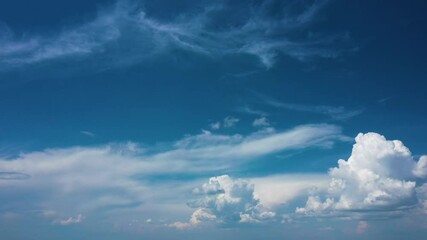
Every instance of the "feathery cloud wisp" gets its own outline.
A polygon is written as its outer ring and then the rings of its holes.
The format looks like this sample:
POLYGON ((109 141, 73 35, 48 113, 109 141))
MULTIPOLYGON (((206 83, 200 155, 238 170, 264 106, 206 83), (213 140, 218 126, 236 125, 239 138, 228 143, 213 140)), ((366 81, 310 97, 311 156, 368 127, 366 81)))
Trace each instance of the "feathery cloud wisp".
POLYGON ((284 12, 278 17, 272 17, 267 13, 275 6, 274 1, 263 1, 259 3, 245 4, 231 4, 225 1, 204 8, 199 14, 195 14, 191 11, 178 13, 176 17, 167 21, 141 9, 137 4, 130 4, 126 1, 118 0, 114 6, 100 11, 93 20, 78 26, 73 26, 55 34, 19 37, 3 23, 0 27, 0 62, 3 70, 53 60, 97 56, 100 63, 105 55, 111 64, 131 64, 175 49, 179 49, 211 57, 218 57, 234 55, 247 55, 257 57, 264 67, 269 68, 273 66, 279 54, 287 55, 301 61, 317 57, 326 58, 336 58, 349 49, 343 43, 349 42, 348 35, 337 34, 333 35, 309 37, 313 34, 290 34, 295 32, 306 31, 306 26, 315 21, 316 14, 325 6, 325 1, 314 1, 308 4, 296 2, 292 5, 301 5, 300 8, 292 8, 291 5, 281 4, 284 12), (234 11, 238 12, 240 16, 228 13, 234 11))

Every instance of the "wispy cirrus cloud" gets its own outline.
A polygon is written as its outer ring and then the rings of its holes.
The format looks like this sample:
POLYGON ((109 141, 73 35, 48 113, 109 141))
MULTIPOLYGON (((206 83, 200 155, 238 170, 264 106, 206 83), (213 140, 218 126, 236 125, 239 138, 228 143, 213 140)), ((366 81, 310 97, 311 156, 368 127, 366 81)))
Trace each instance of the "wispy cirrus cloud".
POLYGON ((295 111, 313 113, 326 115, 336 120, 343 120, 351 118, 356 116, 362 113, 365 109, 349 110, 342 106, 315 105, 308 105, 288 103, 285 103, 273 101, 269 101, 268 104, 277 107, 295 111))
POLYGON ((233 4, 227 1, 216 2, 202 8, 197 14, 192 11, 176 13, 175 17, 167 20, 160 18, 148 11, 143 9, 139 4, 126 1, 118 0, 115 5, 100 10, 93 20, 77 26, 66 26, 59 32, 48 35, 44 34, 34 35, 25 34, 21 36, 16 34, 4 24, 0 27, 1 36, 0 41, 0 61, 3 65, 2 69, 6 69, 53 60, 63 59, 93 57, 100 61, 107 56, 111 64, 131 64, 155 56, 159 53, 166 53, 174 49, 179 49, 216 58, 233 55, 247 55, 257 57, 264 67, 269 68, 273 66, 279 53, 303 61, 316 57, 333 58, 340 56, 344 52, 349 50, 345 43, 350 41, 348 34, 316 34, 306 30, 309 25, 316 21, 316 15, 325 6, 327 1, 291 1, 284 3, 277 1, 270 1, 252 2, 248 4, 233 4), (277 11, 273 18, 270 11, 277 11))
POLYGON ((260 109, 254 109, 251 107, 247 105, 240 107, 235 110, 238 112, 253 115, 266 116, 270 115, 267 112, 259 110, 260 109))
POLYGON ((96 136, 93 132, 89 131, 80 131, 80 133, 89 137, 95 137, 96 136))
POLYGON ((255 95, 262 100, 263 103, 271 106, 277 108, 300 112, 319 114, 325 115, 335 120, 345 120, 354 117, 363 113, 365 109, 364 108, 352 109, 348 109, 342 106, 318 105, 297 104, 278 101, 268 96, 255 92, 255 95))

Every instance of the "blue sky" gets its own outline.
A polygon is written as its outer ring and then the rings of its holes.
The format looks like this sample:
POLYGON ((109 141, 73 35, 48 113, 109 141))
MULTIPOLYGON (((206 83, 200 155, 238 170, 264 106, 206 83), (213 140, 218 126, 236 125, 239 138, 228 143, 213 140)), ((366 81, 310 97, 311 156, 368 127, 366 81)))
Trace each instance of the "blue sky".
POLYGON ((299 1, 260 0, 246 1, 144 1, 118 0, 61 2, 49 0, 34 1, 4 0, 0 7, 0 236, 6 239, 218 239, 301 239, 343 239, 418 239, 427 233, 427 148, 426 67, 427 57, 424 2, 307 0, 299 1))

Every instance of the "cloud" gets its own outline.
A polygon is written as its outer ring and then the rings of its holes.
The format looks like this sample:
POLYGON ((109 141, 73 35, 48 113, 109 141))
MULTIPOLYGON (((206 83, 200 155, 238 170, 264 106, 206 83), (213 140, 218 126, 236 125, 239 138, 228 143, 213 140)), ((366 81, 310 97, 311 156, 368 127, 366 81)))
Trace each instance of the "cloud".
POLYGON ((330 210, 333 206, 335 201, 331 198, 327 198, 326 201, 322 202, 319 197, 320 196, 309 196, 307 200, 306 204, 304 208, 296 208, 296 213, 301 214, 313 215, 322 213, 326 210, 330 210))
POLYGON ((54 59, 60 59, 66 57, 82 57, 102 51, 106 44, 118 40, 120 36, 119 21, 120 16, 118 10, 106 14, 101 13, 91 22, 72 28, 65 30, 53 36, 32 36, 25 35, 21 38, 17 37, 4 23, 0 28, 0 32, 4 35, 0 40, 1 46, 0 48, 0 62, 5 66, 14 67, 28 64, 41 62, 54 59))
MULTIPOLYGON (((113 211, 121 212, 133 208, 133 215, 144 210, 155 211, 159 214, 183 214, 188 195, 194 187, 199 184, 200 176, 212 175, 220 171, 234 171, 244 164, 260 157, 283 151, 311 147, 322 147, 336 141, 342 141, 341 128, 331 125, 319 124, 321 125, 304 125, 285 131, 257 131, 247 135, 220 135, 205 131, 200 134, 187 136, 175 142, 165 145, 160 149, 148 146, 141 148, 137 143, 111 144, 88 147, 75 147, 59 149, 49 149, 21 154, 14 158, 0 159, 0 189, 14 189, 2 192, 3 203, 0 207, 0 213, 16 208, 21 212, 29 212, 34 210, 55 212, 56 221, 66 220, 78 211, 88 217, 98 212, 113 211)), ((250 221, 250 217, 259 220, 260 216, 256 216, 257 209, 242 213, 242 221, 250 221)), ((252 185, 230 179, 228 183, 244 187, 253 192, 252 185)), ((223 178, 215 180, 224 188, 226 182, 223 178)), ((198 219, 203 216, 198 213, 194 216, 198 219)), ((114 218, 110 221, 118 221, 114 218)))
POLYGON ((372 211, 386 211, 390 212, 413 207, 418 203, 416 191, 416 179, 424 176, 424 167, 425 155, 416 163, 408 148, 404 146, 402 142, 398 140, 386 140, 385 137, 376 133, 368 133, 366 134, 358 134, 351 155, 347 161, 342 159, 338 161, 338 167, 332 168, 328 174, 331 178, 328 190, 324 197, 326 200, 323 201, 320 196, 310 196, 307 201, 305 207, 296 209, 296 213, 314 215, 337 211, 357 211, 361 212, 372 211))
POLYGON ((221 123, 220 122, 217 122, 210 124, 210 128, 213 130, 217 130, 221 128, 221 123))
POLYGON ((197 200, 191 202, 190 206, 196 209, 188 223, 176 222, 170 226, 178 228, 186 228, 200 224, 202 221, 206 220, 210 221, 214 220, 219 224, 225 225, 243 223, 255 223, 274 218, 276 214, 266 208, 260 203, 259 199, 254 196, 254 186, 247 181, 242 179, 233 179, 226 175, 210 178, 208 182, 202 185, 202 187, 194 189, 194 193, 202 196, 197 200))
POLYGON ((194 159, 217 159, 216 166, 218 167, 222 160, 235 159, 252 159, 263 155, 275 153, 288 149, 295 149, 304 148, 309 146, 328 147, 335 141, 347 141, 347 138, 341 135, 341 130, 338 126, 323 124, 317 125, 303 125, 287 131, 282 132, 268 131, 259 131, 245 137, 237 135, 218 135, 208 132, 198 135, 186 138, 179 142, 178 146, 195 146, 193 147, 176 149, 153 156, 154 159, 160 159, 164 158, 169 159, 173 158, 177 160, 183 158, 194 159))
POLYGON ((87 136, 91 137, 95 137, 96 136, 93 132, 87 131, 81 131, 80 133, 87 136))
POLYGON ((413 170, 413 174, 418 177, 421 178, 426 178, 427 176, 427 156, 421 156, 414 169, 413 170))
POLYGON ((249 114, 251 115, 268 116, 269 114, 265 112, 260 110, 254 109, 248 106, 245 106, 238 108, 237 111, 243 113, 249 114))
POLYGON ((75 217, 70 217, 67 219, 59 221, 58 224, 63 225, 69 225, 81 223, 84 219, 85 217, 81 214, 79 214, 75 217))
POLYGON ((170 19, 162 18, 135 3, 131 4, 127 1, 118 0, 115 5, 100 10, 92 21, 76 26, 63 27, 62 31, 48 35, 40 35, 23 34, 21 38, 4 24, 0 28, 0 61, 3 70, 52 60, 88 57, 95 56, 99 64, 107 65, 106 58, 110 64, 134 64, 148 58, 178 49, 216 58, 227 57, 231 55, 245 55, 257 57, 264 67, 269 68, 273 66, 279 54, 283 54, 302 61, 318 57, 325 58, 335 58, 350 50, 347 45, 350 40, 347 34, 324 35, 320 34, 313 36, 313 30, 308 31, 308 26, 315 21, 317 13, 324 7, 326 1, 294 2, 290 4, 284 4, 279 1, 265 1, 242 4, 225 1, 216 2, 206 6, 193 5, 195 9, 202 8, 194 15, 194 9, 187 9, 183 12, 177 13, 170 19), (278 6, 283 8, 279 15, 271 16, 270 12, 278 6))
POLYGON ((419 199, 422 211, 426 214, 427 214, 427 183, 424 183, 424 184, 418 187, 417 186, 416 192, 417 190, 417 195, 419 199))
POLYGON ((278 209, 298 198, 305 195, 313 190, 320 191, 326 191, 329 183, 329 177, 325 174, 301 173, 299 174, 288 174, 267 176, 255 178, 250 178, 249 181, 254 184, 255 195, 259 198, 261 203, 265 206, 272 209, 278 209))
POLYGON ((29 178, 31 177, 27 174, 18 172, 0 172, 0 180, 24 180, 29 178))
POLYGON ((358 225, 356 230, 358 234, 364 234, 368 228, 369 226, 368 222, 364 221, 360 221, 359 220, 358 225))
POLYGON ((111 214, 109 221, 129 221, 118 216, 141 215, 143 219, 166 219, 150 223, 170 227, 180 229, 189 229, 208 225, 232 227, 276 221, 285 213, 295 221, 312 216, 333 217, 366 221, 370 215, 382 219, 406 212, 427 212, 427 186, 424 175, 424 155, 416 162, 406 147, 398 140, 391 141, 376 133, 358 134, 349 160, 340 160, 337 167, 331 169, 329 174, 295 174, 252 177, 244 179, 224 175, 213 177, 203 184, 200 175, 214 174, 220 170, 235 171, 244 162, 279 151, 325 145, 325 143, 343 140, 339 128, 331 125, 304 125, 282 132, 257 132, 247 135, 220 135, 205 131, 198 135, 191 135, 173 143, 166 149, 139 148, 137 144, 111 144, 97 147, 53 149, 23 154, 14 159, 0 160, 0 166, 5 173, 25 173, 29 178, 17 180, 9 177, 0 180, 0 189, 15 189, 3 193, 4 203, 0 208, 0 212, 11 212, 11 205, 21 213, 34 211, 52 213, 42 218, 58 224, 80 223, 84 217, 74 216, 77 211, 95 221, 94 214, 101 212, 111 214), (188 221, 173 221, 187 217, 188 221), (195 177, 179 179, 182 175, 195 177))
POLYGON ((212 214, 209 213, 203 209, 198 209, 193 212, 189 221, 190 222, 175 222, 171 224, 168 224, 167 226, 182 230, 191 228, 196 226, 200 224, 204 221, 211 221, 216 219, 216 216, 212 214))
POLYGON ((265 104, 272 106, 272 107, 284 109, 293 111, 309 113, 320 114, 325 115, 335 120, 346 120, 361 114, 364 110, 363 108, 355 109, 350 110, 342 106, 317 105, 310 105, 289 103, 278 101, 272 98, 271 97, 255 91, 251 92, 257 97, 265 104))
POLYGON ((221 128, 221 127, 226 128, 230 128, 235 126, 235 125, 241 120, 232 116, 226 116, 222 122, 222 124, 220 121, 210 124, 210 128, 213 130, 217 130, 221 128))
POLYGON ((363 109, 349 110, 341 106, 335 107, 337 106, 317 105, 306 105, 298 104, 284 103, 269 99, 265 102, 272 106, 289 110, 303 112, 313 113, 326 115, 336 120, 345 120, 356 116, 361 114, 364 110, 363 109))
POLYGON ((235 126, 240 120, 237 118, 231 116, 227 116, 223 121, 223 124, 224 128, 229 128, 235 126))
POLYGON ((255 119, 252 124, 253 126, 258 127, 262 127, 269 126, 270 124, 267 118, 265 117, 262 117, 255 119))

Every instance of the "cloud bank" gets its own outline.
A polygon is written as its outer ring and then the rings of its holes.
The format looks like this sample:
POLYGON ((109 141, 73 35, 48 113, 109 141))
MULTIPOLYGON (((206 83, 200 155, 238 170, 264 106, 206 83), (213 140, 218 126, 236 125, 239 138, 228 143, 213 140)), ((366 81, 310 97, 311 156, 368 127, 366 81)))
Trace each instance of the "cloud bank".
MULTIPOLYGON (((136 143, 114 144, 92 147, 77 147, 61 149, 49 149, 37 152, 23 153, 14 158, 0 160, 0 188, 3 192, 4 203, 0 208, 0 212, 8 212, 11 208, 20 212, 56 212, 54 222, 66 221, 72 216, 84 215, 89 218, 92 214, 109 210, 122 211, 127 208, 140 210, 156 204, 155 210, 166 214, 175 211, 180 214, 187 201, 192 189, 199 183, 199 174, 211 176, 218 172, 236 169, 243 164, 264 156, 293 149, 330 146, 331 142, 342 141, 341 129, 334 125, 305 125, 281 132, 255 132, 246 136, 240 135, 224 135, 214 134, 206 131, 201 134, 188 136, 161 149, 153 147, 142 148, 136 143), (22 195, 29 196, 22 199, 22 195), (177 207, 178 202, 183 204, 177 207)), ((240 180, 233 180, 228 177, 220 177, 212 180, 201 191, 217 186, 220 191, 229 191, 224 197, 226 204, 236 204, 233 199, 247 197, 253 193, 253 186, 240 180)), ((208 206, 212 203, 205 199, 204 203, 200 202, 198 206, 204 209, 194 213, 192 224, 214 215, 218 221, 228 221, 230 217, 221 216, 222 212, 216 212, 208 206)), ((256 221, 264 216, 256 200, 251 199, 253 206, 242 213, 242 221, 256 221)), ((67 222, 74 223, 77 216, 67 222)), ((235 206, 241 209, 241 205, 235 206)))
POLYGON ((337 167, 331 169, 328 174, 312 174, 306 173, 240 178, 234 178, 228 175, 214 175, 225 169, 237 171, 242 163, 278 152, 301 148, 330 146, 331 142, 347 140, 335 125, 302 125, 284 132, 261 131, 246 135, 220 135, 205 131, 201 134, 188 136, 171 144, 168 149, 141 148, 136 143, 120 144, 83 148, 51 149, 23 154, 16 158, 0 160, 0 189, 5 190, 2 198, 4 203, 0 208, 0 212, 10 214, 11 209, 20 212, 37 213, 53 223, 62 225, 85 224, 86 216, 94 221, 93 216, 109 213, 115 216, 107 221, 126 221, 126 217, 117 217, 137 214, 151 220, 148 224, 165 226, 177 229, 193 229, 209 225, 227 227, 236 227, 250 224, 279 223, 290 223, 313 217, 332 217, 348 219, 358 219, 361 223, 357 231, 363 234, 369 224, 362 223, 371 215, 380 218, 416 214, 424 214, 427 210, 427 192, 425 156, 416 161, 409 150, 398 140, 391 141, 376 133, 358 134, 351 156, 346 160, 339 160, 337 167), (165 217, 168 221, 155 220, 158 215, 165 217), (213 176, 205 183, 200 182, 208 175, 213 176), (22 194, 30 197, 21 199, 22 194))

